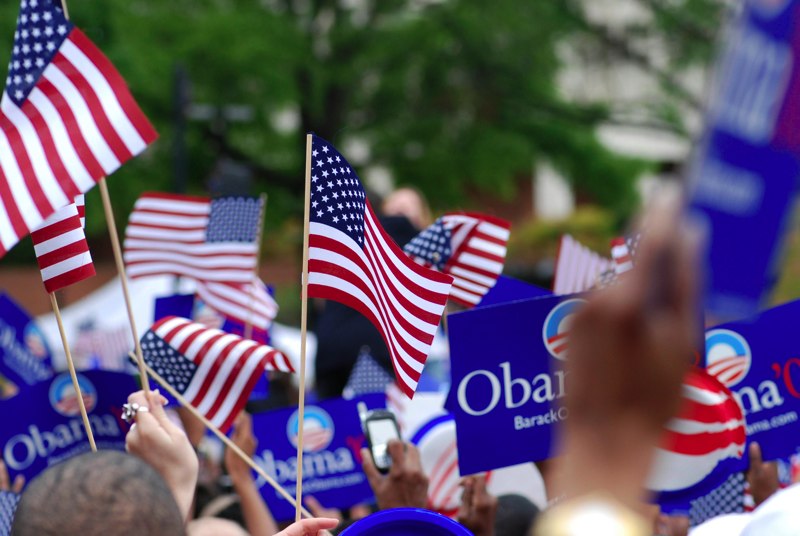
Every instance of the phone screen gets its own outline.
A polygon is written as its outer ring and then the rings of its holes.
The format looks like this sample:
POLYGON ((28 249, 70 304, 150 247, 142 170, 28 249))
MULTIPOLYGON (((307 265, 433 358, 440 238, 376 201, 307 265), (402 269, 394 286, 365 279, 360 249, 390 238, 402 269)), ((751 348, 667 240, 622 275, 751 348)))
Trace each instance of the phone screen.
POLYGON ((391 419, 377 419, 373 420, 368 420, 366 424, 369 434, 373 457, 376 465, 379 469, 385 469, 389 467, 391 463, 387 450, 387 445, 390 440, 395 439, 399 439, 398 431, 395 422, 391 419))

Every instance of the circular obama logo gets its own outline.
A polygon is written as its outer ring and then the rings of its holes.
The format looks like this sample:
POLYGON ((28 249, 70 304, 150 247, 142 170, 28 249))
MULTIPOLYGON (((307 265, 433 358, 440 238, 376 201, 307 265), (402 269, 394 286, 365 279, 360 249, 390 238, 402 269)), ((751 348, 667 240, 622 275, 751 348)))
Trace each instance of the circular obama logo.
MULTIPOLYGON (((305 409, 303 435, 303 452, 316 452, 325 449, 331 442, 334 436, 335 427, 329 414, 321 408, 314 406, 306 406, 305 409)), ((298 413, 296 410, 287 422, 287 436, 293 446, 297 447, 298 441, 298 413)))
POLYGON ((706 333, 706 368, 708 372, 729 389, 745 378, 751 366, 752 356, 750 348, 746 340, 736 332, 725 329, 714 329, 706 333))
MULTIPOLYGON (((50 386, 49 395, 49 400, 53 409, 60 414, 67 417, 72 417, 80 414, 80 409, 77 394, 74 387, 69 373, 62 373, 54 379, 50 386)), ((97 401, 97 393, 93 384, 83 375, 77 373, 77 378, 81 391, 84 403, 88 414, 95 408, 97 401)))
POLYGON ((572 319, 574 314, 587 301, 582 299, 572 299, 561 302, 553 308, 544 321, 543 330, 543 340, 546 347, 550 354, 556 359, 563 360, 566 358, 566 352, 568 345, 568 337, 572 319))

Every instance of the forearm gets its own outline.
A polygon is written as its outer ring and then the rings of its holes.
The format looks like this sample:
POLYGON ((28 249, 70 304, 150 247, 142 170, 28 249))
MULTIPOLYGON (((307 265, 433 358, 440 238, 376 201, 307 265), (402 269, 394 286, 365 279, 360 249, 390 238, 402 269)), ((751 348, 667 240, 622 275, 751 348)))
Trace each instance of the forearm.
POLYGON ((239 496, 244 519, 247 526, 248 533, 252 536, 274 536, 279 530, 275 521, 262 498, 258 489, 250 474, 246 475, 232 477, 234 489, 239 496))

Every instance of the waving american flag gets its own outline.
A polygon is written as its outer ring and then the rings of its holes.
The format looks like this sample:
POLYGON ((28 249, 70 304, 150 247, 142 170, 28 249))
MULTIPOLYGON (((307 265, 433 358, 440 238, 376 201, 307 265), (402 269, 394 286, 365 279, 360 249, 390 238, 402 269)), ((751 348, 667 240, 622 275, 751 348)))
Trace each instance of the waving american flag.
POLYGON ((510 226, 510 222, 491 216, 474 213, 449 213, 439 218, 430 226, 414 238, 404 247, 404 251, 424 265, 454 277, 450 298, 466 307, 472 307, 478 304, 486 293, 495 285, 502 271, 506 256, 510 226))
POLYGON ((416 263, 395 244, 380 225, 367 199, 361 183, 349 164, 333 146, 321 138, 313 136, 312 141, 308 296, 339 301, 359 311, 377 327, 388 347, 399 386, 407 396, 412 397, 417 385, 451 288, 452 277, 424 267, 416 263))
POLYGON ((75 196, 92 188, 98 180, 112 173, 124 162, 143 151, 156 137, 156 133, 131 96, 124 81, 109 61, 84 34, 66 19, 59 3, 52 0, 22 0, 14 40, 5 89, 0 102, 0 257, 54 212, 71 202, 75 196))
POLYGON ((179 317, 165 317, 154 324, 142 338, 141 343, 145 362, 160 376, 179 392, 214 424, 225 433, 245 404, 258 379, 268 370, 293 372, 294 368, 284 354, 272 348, 217 329, 212 329, 179 317))

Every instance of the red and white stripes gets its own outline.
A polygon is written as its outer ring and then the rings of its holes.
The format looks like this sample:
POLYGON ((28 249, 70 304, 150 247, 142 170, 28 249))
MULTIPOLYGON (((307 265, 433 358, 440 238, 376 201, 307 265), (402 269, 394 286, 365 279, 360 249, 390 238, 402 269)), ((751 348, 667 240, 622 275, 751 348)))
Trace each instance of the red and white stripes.
POLYGON ((614 265, 612 260, 603 257, 581 244, 570 235, 562 235, 555 264, 553 292, 557 295, 565 295, 589 290, 596 284, 598 277, 606 271, 612 269, 614 265))

